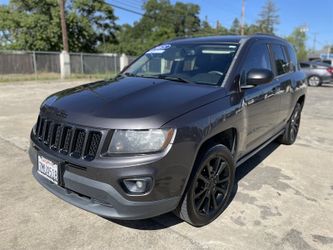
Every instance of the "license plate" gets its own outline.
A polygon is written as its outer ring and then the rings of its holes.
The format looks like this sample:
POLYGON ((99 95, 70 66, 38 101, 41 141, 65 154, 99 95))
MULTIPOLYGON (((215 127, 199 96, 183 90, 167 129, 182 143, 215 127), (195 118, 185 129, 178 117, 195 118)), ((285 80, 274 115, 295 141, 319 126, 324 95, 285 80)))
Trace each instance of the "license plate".
POLYGON ((58 165, 50 160, 49 160, 42 156, 38 155, 38 167, 37 171, 38 173, 52 182, 56 184, 58 184, 58 165))

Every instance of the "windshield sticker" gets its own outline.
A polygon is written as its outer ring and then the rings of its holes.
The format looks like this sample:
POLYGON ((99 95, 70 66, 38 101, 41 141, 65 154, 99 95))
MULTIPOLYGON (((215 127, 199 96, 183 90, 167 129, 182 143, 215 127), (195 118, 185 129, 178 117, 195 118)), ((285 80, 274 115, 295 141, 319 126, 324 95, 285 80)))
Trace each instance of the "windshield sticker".
POLYGON ((165 50, 170 48, 172 46, 169 44, 164 44, 159 46, 158 46, 148 51, 147 53, 155 53, 159 54, 165 52, 165 50))
POLYGON ((150 50, 146 53, 153 53, 160 54, 164 52, 166 50, 157 50, 154 49, 150 50))

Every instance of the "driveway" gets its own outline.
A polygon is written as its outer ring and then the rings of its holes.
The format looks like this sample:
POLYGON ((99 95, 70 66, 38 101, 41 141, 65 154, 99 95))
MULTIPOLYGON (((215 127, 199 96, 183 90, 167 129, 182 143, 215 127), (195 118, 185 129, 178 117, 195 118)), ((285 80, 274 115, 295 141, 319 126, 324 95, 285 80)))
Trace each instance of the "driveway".
POLYGON ((284 146, 273 143, 238 168, 237 173, 238 185, 232 202, 223 214, 211 224, 202 228, 195 228, 179 220, 170 213, 148 220, 125 222, 107 220, 77 208, 57 198, 39 185, 31 176, 31 164, 27 154, 30 130, 37 118, 39 106, 43 99, 53 92, 83 83, 83 81, 67 82, 52 82, 0 83, 0 249, 17 249, 21 248, 34 249, 114 249, 118 248, 135 249, 300 249, 333 249, 333 86, 309 88, 302 118, 300 133, 297 142, 291 146, 284 146))

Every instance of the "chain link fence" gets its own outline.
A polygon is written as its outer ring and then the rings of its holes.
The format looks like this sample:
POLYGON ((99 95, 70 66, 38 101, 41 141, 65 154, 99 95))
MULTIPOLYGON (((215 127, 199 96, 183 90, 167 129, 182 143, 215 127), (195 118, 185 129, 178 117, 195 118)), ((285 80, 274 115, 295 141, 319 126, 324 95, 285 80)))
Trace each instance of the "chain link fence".
MULTIPOLYGON (((45 79, 50 78, 55 79, 60 78, 60 52, 44 52, 6 51, 0 51, 0 80, 29 79, 45 79)), ((71 77, 78 77, 97 76, 95 77, 111 76, 117 73, 121 70, 120 55, 118 54, 103 54, 81 53, 70 53, 70 59, 71 77)), ((137 57, 130 56, 126 56, 129 63, 135 60, 137 57)))

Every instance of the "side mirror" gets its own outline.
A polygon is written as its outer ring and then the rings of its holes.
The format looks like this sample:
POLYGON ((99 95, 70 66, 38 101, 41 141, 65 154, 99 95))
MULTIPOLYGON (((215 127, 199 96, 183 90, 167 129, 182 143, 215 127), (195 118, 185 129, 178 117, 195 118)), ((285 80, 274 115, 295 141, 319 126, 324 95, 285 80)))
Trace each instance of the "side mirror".
POLYGON ((253 69, 248 72, 247 79, 246 81, 247 85, 258 85, 267 83, 271 82, 274 78, 274 75, 272 71, 267 69, 253 69))

